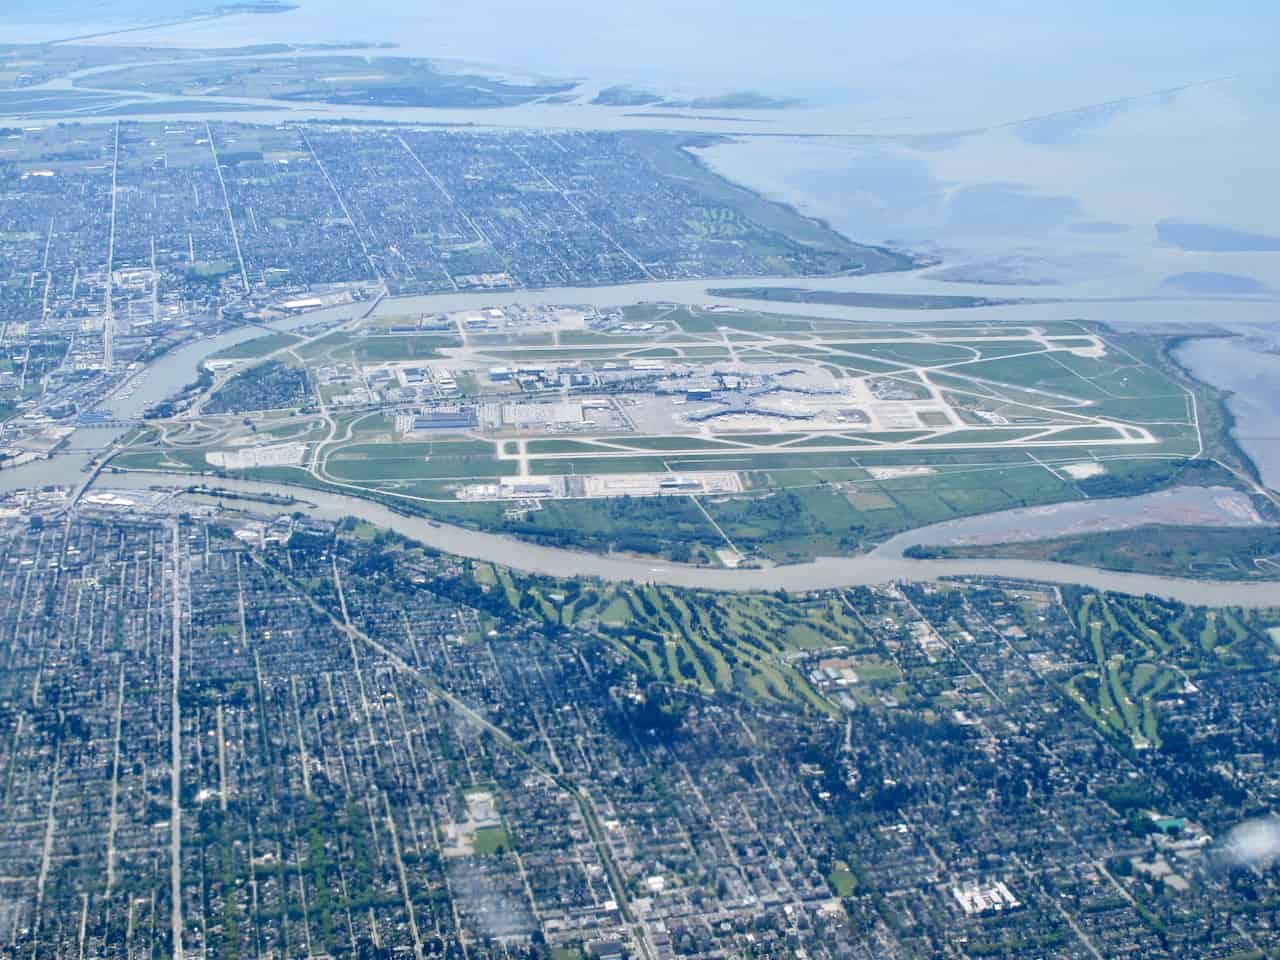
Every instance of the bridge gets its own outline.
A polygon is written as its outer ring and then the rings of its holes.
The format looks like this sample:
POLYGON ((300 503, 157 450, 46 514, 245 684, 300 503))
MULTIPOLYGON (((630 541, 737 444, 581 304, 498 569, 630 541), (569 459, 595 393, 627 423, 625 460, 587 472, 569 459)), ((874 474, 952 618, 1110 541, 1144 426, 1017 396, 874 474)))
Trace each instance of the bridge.
POLYGON ((122 429, 140 425, 145 422, 140 419, 117 418, 103 420, 95 419, 87 421, 77 421, 76 429, 122 429))

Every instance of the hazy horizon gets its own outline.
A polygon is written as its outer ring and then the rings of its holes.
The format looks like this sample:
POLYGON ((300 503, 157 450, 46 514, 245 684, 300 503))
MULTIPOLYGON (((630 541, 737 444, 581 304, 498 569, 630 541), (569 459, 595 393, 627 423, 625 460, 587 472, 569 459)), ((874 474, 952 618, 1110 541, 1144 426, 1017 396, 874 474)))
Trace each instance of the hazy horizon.
MULTIPOLYGON (((510 69, 705 90, 748 89, 836 104, 882 104, 885 120, 956 127, 1001 122, 1242 72, 1272 72, 1271 50, 1280 30, 1280 12, 1244 2, 1215 5, 1213 12, 1189 3, 1128 5, 1122 11, 1103 3, 1022 5, 1004 2, 963 9, 931 0, 900 11, 828 0, 785 5, 748 0, 735 6, 731 18, 715 0, 659 0, 640 6, 586 6, 567 0, 532 5, 492 0, 424 13, 406 0, 370 0, 355 9, 341 0, 302 0, 297 11, 268 15, 239 15, 205 23, 134 33, 127 42, 216 45, 272 41, 393 41, 410 54, 475 61, 510 69)), ((73 33, 170 17, 203 6, 197 2, 175 4, 144 0, 107 3, 97 0, 20 1, 10 6, 0 40, 50 39, 68 35, 67 21, 80 20, 73 33)))

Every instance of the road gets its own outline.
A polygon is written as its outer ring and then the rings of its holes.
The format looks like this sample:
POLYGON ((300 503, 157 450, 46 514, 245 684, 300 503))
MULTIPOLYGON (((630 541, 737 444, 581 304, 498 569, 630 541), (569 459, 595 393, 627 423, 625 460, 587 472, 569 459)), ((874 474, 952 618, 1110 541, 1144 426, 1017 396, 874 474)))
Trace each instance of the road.
POLYGON ((174 960, 183 960, 183 928, 182 895, 181 780, 182 758, 180 688, 181 679, 182 617, 181 552, 180 525, 176 521, 172 525, 172 589, 171 720, 171 750, 170 883, 172 939, 174 960))

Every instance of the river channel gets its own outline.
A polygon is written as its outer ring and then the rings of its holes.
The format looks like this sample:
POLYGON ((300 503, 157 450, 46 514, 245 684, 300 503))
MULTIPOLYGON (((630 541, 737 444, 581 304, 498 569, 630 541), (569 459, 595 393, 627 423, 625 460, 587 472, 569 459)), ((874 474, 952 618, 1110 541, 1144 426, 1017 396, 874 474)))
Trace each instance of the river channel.
MULTIPOLYGON (((219 478, 216 486, 234 492, 298 497, 297 503, 277 508, 280 512, 301 511, 327 521, 354 516, 445 553, 500 564, 522 572, 557 577, 584 576, 615 582, 653 582, 682 587, 732 591, 808 591, 950 577, 1001 578, 1067 584, 1140 595, 1150 594, 1189 604, 1259 608, 1280 607, 1280 583, 1223 583, 1104 571, 1084 566, 1020 560, 917 560, 904 557, 901 551, 910 544, 933 539, 929 527, 898 536, 868 553, 855 556, 819 558, 811 562, 760 569, 725 569, 676 564, 624 555, 603 555, 531 544, 503 534, 484 532, 400 514, 382 505, 346 495, 254 481, 219 478)), ((105 488, 141 488, 166 484, 190 484, 193 478, 179 474, 137 473, 102 477, 96 485, 105 488)), ((1111 501, 1111 510, 1123 503, 1111 501)))
MULTIPOLYGON (((200 364, 214 353, 267 334, 263 325, 245 325, 213 336, 190 341, 165 354, 115 390, 113 395, 99 404, 119 419, 137 419, 148 408, 178 392, 197 378, 200 364)), ((73 486, 82 481, 85 468, 94 455, 125 434, 126 430, 79 427, 66 441, 63 449, 50 459, 31 462, 15 468, 0 470, 0 491, 51 485, 73 486)), ((366 308, 360 304, 347 304, 286 318, 267 324, 272 330, 283 331, 320 322, 352 318, 366 308)))

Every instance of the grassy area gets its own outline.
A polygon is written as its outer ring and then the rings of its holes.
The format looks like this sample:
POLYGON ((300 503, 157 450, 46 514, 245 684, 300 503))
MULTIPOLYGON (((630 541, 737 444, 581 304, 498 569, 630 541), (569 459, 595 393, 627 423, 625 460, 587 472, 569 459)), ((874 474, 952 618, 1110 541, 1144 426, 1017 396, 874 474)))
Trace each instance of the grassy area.
POLYGON ((511 851, 512 847, 508 833, 502 826, 481 828, 475 831, 472 843, 473 852, 477 855, 490 856, 511 851))
POLYGON ((189 271, 192 276, 203 279, 217 278, 228 275, 235 271, 236 266, 232 261, 224 259, 200 260, 192 264, 189 271))
POLYGON ((915 342, 906 341, 895 343, 864 343, 849 347, 849 352, 861 356, 868 356, 894 363, 901 363, 913 365, 930 365, 948 363, 960 363, 975 360, 978 354, 974 348, 968 348, 944 342, 930 341, 921 341, 915 342))
POLYGON ((517 471, 517 463, 496 460, 492 443, 481 441, 442 440, 438 441, 385 443, 354 443, 337 448, 327 455, 324 462, 324 471, 333 479, 345 482, 368 483, 396 480, 444 479, 477 477, 482 478, 512 475, 517 471))
POLYGON ((840 471, 822 469, 824 462, 819 460, 810 471, 760 471, 750 474, 753 487, 766 491, 755 496, 703 500, 707 511, 741 550, 758 552, 774 561, 785 562, 855 552, 903 530, 945 520, 1038 503, 1080 499, 1080 492, 1048 471, 1031 463, 970 467, 959 464, 938 467, 935 474, 859 482, 865 471, 849 469, 847 455, 840 471))
POLYGON ((357 339, 352 346, 351 354, 358 360, 364 362, 390 362, 428 359, 440 357, 439 348, 460 346, 460 342, 456 337, 423 335, 388 335, 368 336, 357 339))
MULTIPOLYGON (((530 472, 535 475, 635 473, 659 473, 666 472, 668 468, 666 459, 657 455, 638 455, 627 457, 594 457, 590 456, 541 460, 530 458, 530 472)), ((709 466, 703 469, 718 469, 709 466)), ((730 466, 724 469, 734 469, 730 466)))
POLYGON ((300 341, 300 337, 289 333, 279 332, 264 335, 226 348, 213 354, 209 359, 257 359, 300 341))
POLYGON ((212 469, 201 452, 169 449, 161 451, 143 450, 122 452, 111 460, 111 468, 172 472, 198 472, 212 469))
POLYGON ((830 887, 837 897, 844 898, 852 896, 858 886, 856 878, 849 868, 847 864, 841 861, 837 861, 828 875, 827 879, 830 887))
POLYGON ((461 346, 461 340, 455 336, 431 334, 363 334, 344 331, 336 331, 299 348, 299 354, 309 362, 327 362, 337 360, 357 360, 363 362, 391 362, 428 359, 440 357, 439 348, 461 346))
POLYGON ((712 333, 722 328, 760 333, 813 332, 813 322, 804 318, 789 318, 773 314, 764 314, 747 311, 723 312, 710 312, 689 307, 674 311, 669 317, 688 333, 712 333))
POLYGON ((662 556, 682 562, 711 560, 714 549, 724 546, 724 541, 694 502, 684 497, 662 498, 618 498, 587 500, 551 500, 543 502, 543 508, 508 526, 519 535, 539 543, 604 551, 613 550, 662 556))
POLYGON ((648 334, 633 334, 602 332, 583 330, 561 330, 558 337, 559 343, 565 346, 617 345, 631 347, 643 347, 654 342, 655 338, 660 338, 665 331, 655 331, 648 334))
POLYGON ((532 439, 527 441, 526 448, 530 454, 590 453, 599 453, 609 449, 592 442, 563 439, 532 439))

